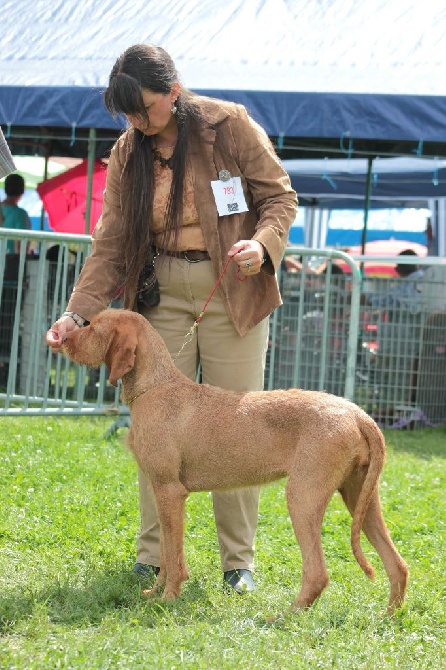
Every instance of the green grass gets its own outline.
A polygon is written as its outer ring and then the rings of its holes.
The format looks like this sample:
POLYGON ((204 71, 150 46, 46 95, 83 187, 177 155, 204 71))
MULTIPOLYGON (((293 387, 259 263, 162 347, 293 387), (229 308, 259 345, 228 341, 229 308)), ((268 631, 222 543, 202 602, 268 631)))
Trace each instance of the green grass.
POLYGON ((446 452, 446 429, 387 432, 388 458, 381 486, 384 513, 396 545, 411 567, 411 579, 406 606, 392 619, 384 614, 388 593, 388 582, 375 551, 363 539, 363 545, 378 574, 375 582, 370 582, 355 563, 349 545, 350 518, 338 495, 331 501, 324 521, 323 542, 331 583, 311 610, 290 616, 287 611, 299 588, 301 562, 286 510, 283 482, 266 487, 262 494, 256 557, 257 592, 241 597, 223 592, 210 494, 194 494, 188 499, 186 550, 191 577, 184 586, 181 598, 169 604, 141 599, 140 587, 131 574, 138 524, 136 465, 123 445, 124 429, 109 442, 104 435, 113 418, 63 418, 0 418, 0 472, 2 513, 0 523, 0 669, 49 670, 59 668, 107 669, 111 668, 212 669, 377 668, 420 669, 445 667, 445 595, 444 562, 446 509, 444 471, 446 452), (274 624, 267 623, 268 615, 281 614, 274 624))

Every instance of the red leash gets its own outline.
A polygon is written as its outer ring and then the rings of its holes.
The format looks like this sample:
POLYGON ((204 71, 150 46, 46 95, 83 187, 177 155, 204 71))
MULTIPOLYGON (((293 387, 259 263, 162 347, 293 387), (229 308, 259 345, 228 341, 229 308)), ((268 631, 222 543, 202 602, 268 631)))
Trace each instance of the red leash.
MULTIPOLYGON (((203 307, 195 321, 193 325, 188 332, 185 337, 185 339, 180 349, 177 354, 173 358, 174 363, 185 347, 192 339, 193 335, 199 324, 202 320, 206 309, 215 292, 221 281, 233 257, 228 257, 226 262, 221 273, 216 282, 203 307)), ((239 266, 236 270, 236 275, 239 281, 244 281, 248 278, 246 277, 241 278, 239 275, 239 266)))

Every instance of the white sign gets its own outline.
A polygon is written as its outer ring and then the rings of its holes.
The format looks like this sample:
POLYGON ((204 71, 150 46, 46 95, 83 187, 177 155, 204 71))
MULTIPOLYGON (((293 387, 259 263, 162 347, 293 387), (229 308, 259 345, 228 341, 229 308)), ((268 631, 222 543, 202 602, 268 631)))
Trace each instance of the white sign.
POLYGON ((211 184, 219 216, 225 216, 248 211, 248 206, 247 206, 243 191, 240 177, 232 177, 226 181, 219 180, 211 181, 211 184))

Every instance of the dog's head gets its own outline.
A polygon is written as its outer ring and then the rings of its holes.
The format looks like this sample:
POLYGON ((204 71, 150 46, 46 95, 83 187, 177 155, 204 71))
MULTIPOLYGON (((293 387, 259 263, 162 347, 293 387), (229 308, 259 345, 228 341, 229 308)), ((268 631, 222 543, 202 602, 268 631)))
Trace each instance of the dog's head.
POLYGON ((68 333, 62 349, 74 362, 92 367, 98 367, 104 362, 109 372, 109 382, 117 387, 118 380, 134 368, 138 336, 145 320, 139 314, 125 310, 107 309, 95 316, 88 326, 68 333))

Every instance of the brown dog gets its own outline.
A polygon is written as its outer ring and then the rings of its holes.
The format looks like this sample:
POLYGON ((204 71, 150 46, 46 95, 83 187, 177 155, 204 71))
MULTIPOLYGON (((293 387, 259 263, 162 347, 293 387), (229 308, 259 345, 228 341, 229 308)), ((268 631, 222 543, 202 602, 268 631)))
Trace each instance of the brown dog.
POLYGON ((122 377, 123 397, 131 411, 130 447, 139 465, 153 486, 161 527, 161 570, 150 594, 158 591, 165 581, 163 599, 172 599, 179 595, 182 582, 189 578, 184 555, 184 512, 186 498, 191 491, 207 491, 262 484, 288 476, 286 491, 289 512, 302 555, 302 582, 300 592, 293 604, 294 609, 309 607, 329 582, 322 551, 321 526, 326 508, 335 491, 339 491, 352 516, 351 543, 354 555, 366 575, 373 579, 374 573, 360 546, 361 528, 381 557, 390 582, 389 614, 403 603, 408 579, 408 567, 393 545, 382 515, 377 483, 385 461, 385 442, 379 427, 362 409, 345 399, 321 392, 298 390, 234 393, 192 382, 177 370, 162 339, 141 315, 126 310, 108 309, 97 315, 89 326, 69 334, 63 350, 75 362, 95 367, 105 362, 110 372, 110 381, 114 386, 122 377))

